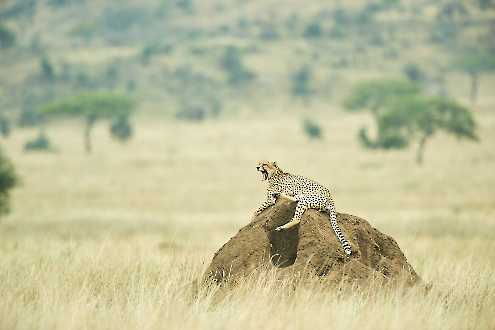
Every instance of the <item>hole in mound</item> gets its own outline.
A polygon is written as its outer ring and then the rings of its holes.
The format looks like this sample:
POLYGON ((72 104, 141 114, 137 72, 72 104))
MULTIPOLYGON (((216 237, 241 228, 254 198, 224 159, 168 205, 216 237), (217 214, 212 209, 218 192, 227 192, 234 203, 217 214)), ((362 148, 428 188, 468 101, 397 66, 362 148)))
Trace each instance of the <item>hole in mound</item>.
POLYGON ((300 226, 297 226, 288 230, 279 232, 274 231, 268 232, 268 237, 271 244, 270 257, 272 264, 276 267, 280 268, 284 268, 290 266, 294 264, 297 256, 297 250, 299 238, 298 231, 300 226))

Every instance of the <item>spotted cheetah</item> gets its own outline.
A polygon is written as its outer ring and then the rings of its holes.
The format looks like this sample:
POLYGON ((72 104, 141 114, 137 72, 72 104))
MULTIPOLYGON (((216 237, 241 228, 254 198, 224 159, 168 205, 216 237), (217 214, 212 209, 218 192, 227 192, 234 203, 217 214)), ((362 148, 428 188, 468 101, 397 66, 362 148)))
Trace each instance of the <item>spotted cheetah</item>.
POLYGON ((263 180, 268 181, 267 195, 267 199, 258 209, 254 214, 257 215, 270 206, 274 205, 278 196, 282 195, 297 201, 297 205, 294 216, 291 221, 282 226, 278 227, 274 230, 279 231, 291 228, 299 223, 303 214, 306 210, 311 208, 327 212, 331 219, 330 224, 347 255, 351 255, 352 251, 349 243, 344 236, 336 221, 336 213, 332 196, 329 190, 316 182, 304 177, 287 173, 279 168, 276 162, 260 161, 256 168, 263 175, 263 180))

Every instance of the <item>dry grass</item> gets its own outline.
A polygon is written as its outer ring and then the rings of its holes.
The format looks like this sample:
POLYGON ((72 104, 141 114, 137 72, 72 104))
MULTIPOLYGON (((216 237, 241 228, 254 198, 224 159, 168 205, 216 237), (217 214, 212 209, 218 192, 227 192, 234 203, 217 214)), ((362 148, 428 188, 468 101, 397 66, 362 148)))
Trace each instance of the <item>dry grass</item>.
POLYGON ((367 119, 343 114, 331 109, 320 109, 317 116, 324 124, 326 140, 308 143, 302 133, 299 116, 290 115, 276 121, 273 114, 239 120, 224 119, 199 125, 175 123, 140 117, 136 139, 125 147, 109 140, 105 127, 98 127, 95 133, 95 154, 88 156, 83 154, 81 128, 73 123, 50 127, 49 132, 60 151, 50 154, 22 154, 22 142, 34 132, 17 131, 5 146, 24 182, 14 193, 13 213, 0 222, 0 329, 81 329, 143 329, 166 328, 197 329, 252 328, 289 329, 330 327, 340 329, 493 329, 495 301, 495 247, 494 236, 495 158, 495 116, 487 111, 479 113, 481 144, 459 143, 453 139, 439 136, 428 146, 425 166, 419 168, 413 162, 414 152, 374 153, 362 151, 356 143, 355 131, 367 119), (316 178, 334 189, 338 209, 364 217, 381 230, 394 236, 412 264, 423 278, 435 286, 427 296, 416 290, 404 292, 374 288, 362 291, 346 288, 340 292, 328 292, 315 285, 292 290, 288 284, 274 282, 269 274, 249 280, 220 303, 213 303, 211 296, 192 298, 189 284, 202 273, 214 251, 244 223, 263 198, 263 187, 253 166, 258 158, 276 159, 290 171, 316 178))

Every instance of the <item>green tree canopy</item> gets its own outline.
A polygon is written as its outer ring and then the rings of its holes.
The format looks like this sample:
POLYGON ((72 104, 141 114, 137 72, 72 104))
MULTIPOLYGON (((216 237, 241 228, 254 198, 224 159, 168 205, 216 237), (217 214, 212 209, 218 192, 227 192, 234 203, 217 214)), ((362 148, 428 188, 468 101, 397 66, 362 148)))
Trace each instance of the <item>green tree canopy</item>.
POLYGON ((80 117, 78 116, 90 117, 95 119, 109 119, 121 116, 127 116, 131 114, 135 107, 135 102, 130 98, 121 94, 109 93, 103 93, 87 93, 54 102, 46 105, 39 110, 44 115, 50 117, 69 116, 80 117))
MULTIPOLYGON (((91 136, 91 131, 96 121, 106 119, 113 121, 120 119, 128 124, 128 118, 135 108, 136 104, 132 98, 124 95, 112 93, 91 93, 89 94, 84 94, 53 102, 44 106, 40 109, 40 113, 46 118, 51 119, 70 117, 77 117, 85 120, 85 145, 88 152, 92 150, 91 136)), ((112 133, 117 130, 111 130, 112 133)))
POLYGON ((419 93, 421 89, 415 84, 406 80, 392 79, 385 79, 381 80, 374 80, 361 82, 354 86, 351 93, 344 102, 345 108, 350 111, 356 111, 371 110, 372 112, 376 112, 391 100, 397 97, 412 95, 419 93))
POLYGON ((402 83, 390 84, 389 80, 384 81, 377 81, 377 86, 373 86, 374 81, 362 83, 357 86, 346 101, 345 106, 350 111, 354 111, 368 109, 372 114, 376 124, 376 135, 375 139, 370 138, 366 128, 362 128, 359 132, 359 138, 363 146, 372 149, 400 149, 408 147, 413 141, 418 140, 417 162, 422 163, 426 141, 437 132, 442 131, 460 138, 472 140, 477 140, 475 122, 471 112, 465 107, 447 98, 425 95, 417 88, 402 83), (386 86, 390 86, 390 90, 383 89, 386 86))

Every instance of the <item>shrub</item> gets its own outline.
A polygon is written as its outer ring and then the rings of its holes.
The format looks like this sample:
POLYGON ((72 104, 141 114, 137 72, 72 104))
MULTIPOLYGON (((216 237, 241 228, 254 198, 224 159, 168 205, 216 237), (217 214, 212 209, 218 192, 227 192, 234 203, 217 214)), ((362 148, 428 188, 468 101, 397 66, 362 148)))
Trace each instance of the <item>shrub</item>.
POLYGON ((202 121, 206 119, 207 115, 207 110, 199 105, 184 105, 181 109, 181 110, 176 113, 176 118, 181 120, 192 121, 202 121))
POLYGON ((409 143, 407 137, 403 136, 398 132, 394 131, 382 131, 374 141, 368 135, 367 128, 363 127, 359 131, 358 135, 361 145, 366 148, 371 149, 401 149, 407 147, 409 143))
POLYGON ((413 63, 407 63, 403 68, 403 72, 404 74, 410 81, 415 82, 420 82, 424 80, 425 79, 425 75, 418 65, 413 63))
POLYGON ((39 135, 33 139, 27 141, 24 146, 23 150, 27 152, 34 151, 46 151, 53 150, 51 143, 45 133, 41 131, 37 134, 39 135))
POLYGON ((10 134, 11 129, 10 125, 10 121, 4 116, 0 114, 0 135, 4 137, 8 137, 10 134))
POLYGON ((15 33, 12 31, 6 26, 2 24, 0 24, 0 49, 4 48, 8 48, 14 46, 16 38, 15 33))
POLYGON ((320 23, 318 22, 313 22, 308 25, 307 26, 304 31, 304 37, 309 38, 319 38, 322 36, 323 32, 323 30, 320 23))
POLYGON ((13 187, 17 184, 18 180, 13 165, 7 157, 3 153, 0 148, 0 215, 8 214, 9 208, 9 202, 10 192, 13 187))
POLYGON ((221 103, 217 98, 213 97, 202 97, 201 99, 189 100, 183 100, 181 108, 176 114, 176 118, 181 120, 194 121, 202 121, 209 117, 215 117, 219 115, 221 111, 222 107, 221 103))
POLYGON ((321 139, 322 137, 322 130, 320 125, 316 122, 308 118, 306 118, 303 122, 303 128, 304 132, 308 137, 310 139, 321 139))
POLYGON ((113 137, 122 142, 125 142, 131 138, 133 133, 133 129, 129 121, 129 120, 128 116, 120 116, 112 120, 110 127, 110 132, 113 137))
POLYGON ((300 97, 306 97, 312 93, 311 84, 312 74, 311 70, 308 66, 304 66, 294 72, 291 77, 291 91, 292 95, 300 97))
POLYGON ((140 59, 143 64, 148 64, 151 58, 156 55, 163 54, 167 54, 171 52, 173 48, 171 45, 167 44, 162 44, 154 42, 146 45, 142 48, 140 55, 140 59))

